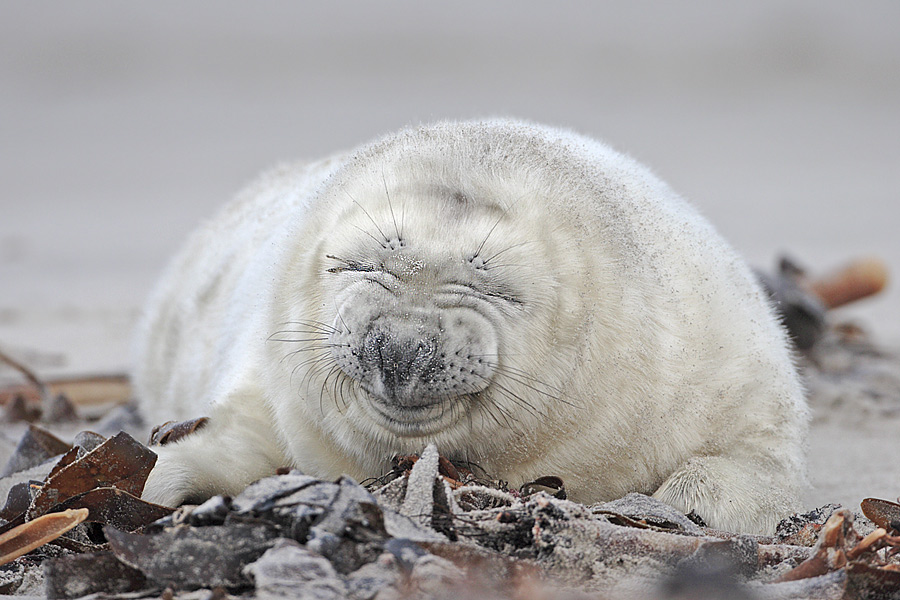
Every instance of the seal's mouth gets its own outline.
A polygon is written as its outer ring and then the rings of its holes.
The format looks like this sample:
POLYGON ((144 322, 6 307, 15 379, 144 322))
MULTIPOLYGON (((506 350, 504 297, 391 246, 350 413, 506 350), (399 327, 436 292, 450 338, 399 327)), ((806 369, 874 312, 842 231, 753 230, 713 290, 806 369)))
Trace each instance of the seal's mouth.
POLYGON ((459 398, 447 398, 417 406, 399 406, 395 403, 386 401, 368 392, 366 405, 374 419, 377 423, 395 435, 403 437, 419 436, 425 434, 432 434, 447 428, 453 420, 459 416, 459 410, 454 410, 450 403, 459 402, 459 398))

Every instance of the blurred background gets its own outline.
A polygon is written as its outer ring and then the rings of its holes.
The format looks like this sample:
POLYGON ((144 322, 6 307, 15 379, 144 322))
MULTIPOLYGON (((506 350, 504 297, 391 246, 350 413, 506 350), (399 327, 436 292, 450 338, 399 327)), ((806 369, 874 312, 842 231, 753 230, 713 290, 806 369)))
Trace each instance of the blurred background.
MULTIPOLYGON (((877 254, 900 274, 900 4, 894 0, 851 3, 840 1, 716 3, 698 2, 456 2, 452 4, 409 2, 153 2, 3 3, 0 55, 0 345, 48 370, 103 371, 126 367, 129 331, 136 313, 162 267, 187 233, 262 169, 284 159, 323 157, 403 126, 436 119, 507 115, 568 127, 599 138, 645 162, 697 206, 756 266, 771 267, 778 253, 788 252, 815 272, 860 254, 877 254)), ((887 338, 900 338, 897 285, 889 293, 849 309, 887 338)))
MULTIPOLYGON (((784 251, 816 273, 859 255, 878 255, 900 276, 900 1, 887 0, 850 3, 843 0, 724 2, 473 2, 434 3, 412 2, 132 2, 96 1, 36 3, 1 1, 0 33, 0 347, 45 374, 120 371, 127 367, 132 326, 144 299, 166 261, 189 231, 262 169, 284 159, 323 157, 403 126, 436 119, 507 115, 568 127, 599 138, 645 162, 700 209, 755 266, 770 268, 784 251)), ((900 342, 899 285, 881 296, 842 310, 889 343, 900 342)))

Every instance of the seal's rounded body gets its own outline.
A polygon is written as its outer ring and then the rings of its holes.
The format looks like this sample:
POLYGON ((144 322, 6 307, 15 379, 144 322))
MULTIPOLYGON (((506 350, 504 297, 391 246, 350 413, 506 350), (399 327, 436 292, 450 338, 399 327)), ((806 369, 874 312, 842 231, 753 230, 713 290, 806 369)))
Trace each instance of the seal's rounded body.
POLYGON ((633 490, 652 494, 687 512, 694 510, 712 526, 748 532, 766 531, 795 506, 804 471, 805 404, 783 332, 750 270, 703 218, 642 166, 598 142, 566 132, 513 121, 440 124, 407 130, 326 162, 280 168, 264 176, 194 236, 170 268, 151 301, 141 329, 135 385, 147 415, 154 422, 208 415, 210 424, 175 444, 162 447, 144 497, 167 504, 232 492, 284 465, 327 479, 345 473, 360 479, 382 474, 394 454, 416 453, 433 441, 444 455, 480 465, 488 474, 517 485, 543 475, 561 476, 573 500, 588 502, 613 499, 633 490))

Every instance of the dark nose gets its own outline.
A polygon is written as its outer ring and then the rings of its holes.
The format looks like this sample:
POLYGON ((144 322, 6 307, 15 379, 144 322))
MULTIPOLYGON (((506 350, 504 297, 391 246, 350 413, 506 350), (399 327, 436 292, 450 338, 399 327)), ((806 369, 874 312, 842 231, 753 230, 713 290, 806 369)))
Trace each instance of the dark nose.
POLYGON ((418 397, 424 388, 423 382, 434 369, 435 359, 437 352, 437 340, 432 337, 407 336, 375 328, 368 333, 364 342, 364 360, 370 368, 378 372, 384 394, 387 398, 405 406, 415 406, 428 404, 428 399, 418 397))

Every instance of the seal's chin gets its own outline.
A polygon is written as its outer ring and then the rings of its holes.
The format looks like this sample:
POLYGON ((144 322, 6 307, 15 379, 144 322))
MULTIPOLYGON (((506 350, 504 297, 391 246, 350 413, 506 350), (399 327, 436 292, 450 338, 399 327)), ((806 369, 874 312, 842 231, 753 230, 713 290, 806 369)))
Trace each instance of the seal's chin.
POLYGON ((380 398, 372 394, 367 394, 368 400, 366 407, 375 422, 395 435, 402 437, 415 437, 437 433, 449 427, 459 417, 459 411, 453 409, 452 403, 459 402, 461 398, 448 398, 424 405, 414 406, 399 406, 395 403, 380 398))

